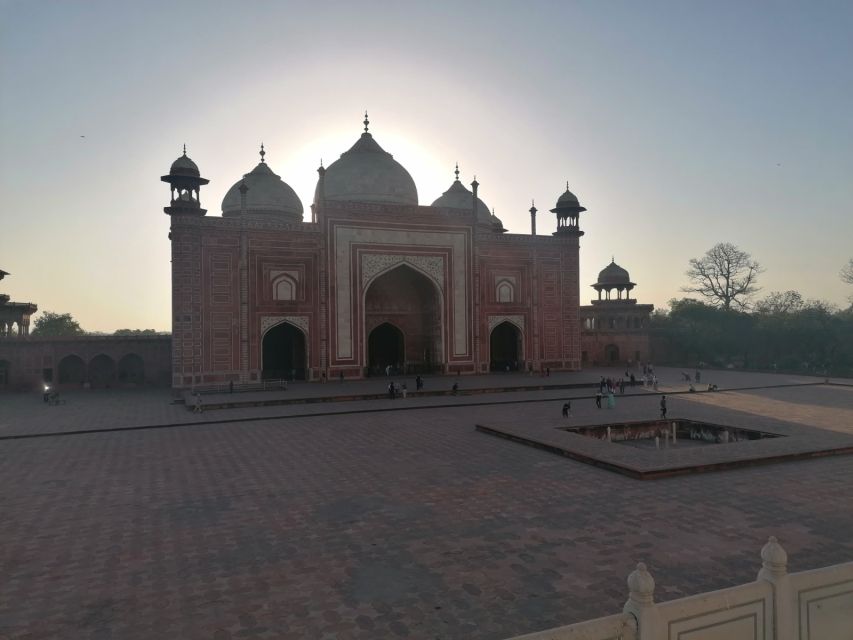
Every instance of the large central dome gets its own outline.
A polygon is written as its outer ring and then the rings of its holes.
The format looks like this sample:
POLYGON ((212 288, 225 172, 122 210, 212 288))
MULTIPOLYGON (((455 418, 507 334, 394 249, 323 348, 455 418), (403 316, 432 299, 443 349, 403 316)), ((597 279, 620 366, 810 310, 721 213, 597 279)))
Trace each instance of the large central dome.
POLYGON ((392 155, 384 151, 366 130, 352 147, 326 169, 324 180, 324 196, 326 200, 412 205, 418 205, 418 199, 416 186, 411 176, 403 166, 393 159, 392 155))

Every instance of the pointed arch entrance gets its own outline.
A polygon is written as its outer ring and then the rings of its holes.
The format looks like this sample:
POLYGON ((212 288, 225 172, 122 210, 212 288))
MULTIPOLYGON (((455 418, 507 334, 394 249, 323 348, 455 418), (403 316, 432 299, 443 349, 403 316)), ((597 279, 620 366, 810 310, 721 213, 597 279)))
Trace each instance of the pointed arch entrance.
POLYGON ((605 359, 607 363, 617 363, 619 360, 620 354, 618 345, 613 344, 609 344, 605 346, 604 352, 605 354, 605 359))
POLYGON ((85 363, 79 356, 73 355, 68 355, 59 362, 58 369, 58 380, 59 384, 82 384, 85 379, 85 363))
POLYGON ((307 365, 307 354, 305 334, 297 327, 287 322, 281 322, 268 330, 263 336, 262 351, 262 379, 306 379, 307 365))
POLYGON ((490 335, 490 371, 514 371, 519 369, 523 354, 522 333, 516 325, 508 321, 504 321, 494 327, 490 335))
POLYGON ((373 329, 368 336, 368 366, 372 372, 383 372, 389 365, 396 373, 400 370, 405 359, 405 340, 402 331, 391 323, 385 322, 373 329))
POLYGON ((90 383, 93 388, 105 388, 114 384, 116 375, 116 366, 114 360, 105 354, 99 354, 92 359, 89 363, 88 370, 88 378, 90 383))
POLYGON ((443 308, 441 292, 435 283, 427 276, 407 264, 401 264, 375 278, 369 285, 364 294, 365 361, 370 375, 384 374, 387 364, 405 373, 427 373, 441 369, 443 361, 443 308))

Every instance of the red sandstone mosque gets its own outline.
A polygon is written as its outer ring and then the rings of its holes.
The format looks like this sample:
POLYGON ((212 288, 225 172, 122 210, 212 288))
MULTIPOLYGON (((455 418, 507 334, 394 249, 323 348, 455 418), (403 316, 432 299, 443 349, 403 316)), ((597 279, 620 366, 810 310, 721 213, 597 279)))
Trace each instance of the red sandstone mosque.
POLYGON ((472 374, 493 371, 574 371, 586 366, 616 366, 649 359, 648 317, 653 307, 629 298, 633 284, 627 271, 613 263, 605 268, 594 285, 599 297, 586 307, 579 304, 579 215, 586 210, 567 186, 553 208, 555 230, 547 235, 536 235, 536 208, 532 206, 530 234, 508 233, 479 196, 476 178, 467 189, 458 178, 428 206, 421 205, 412 175, 375 141, 365 114, 364 131, 354 145, 326 169, 321 166, 308 217, 298 196, 267 164, 262 144, 259 163, 226 191, 219 216, 208 216, 200 201, 200 188, 208 183, 185 150, 161 179, 171 186, 171 201, 164 211, 171 216, 172 292, 172 336, 141 337, 91 336, 51 338, 28 335, 29 319, 36 305, 11 303, 0 295, 0 387, 37 387, 44 383, 94 387, 170 383, 177 389, 219 383, 248 383, 264 379, 353 379, 386 372, 472 374))
POLYGON ((372 136, 365 116, 364 131, 354 145, 327 168, 320 167, 314 198, 306 221, 302 201, 265 161, 262 146, 260 162, 233 185, 223 199, 221 217, 207 216, 199 201, 200 188, 208 182, 185 152, 161 179, 171 185, 171 203, 164 210, 171 218, 173 309, 173 386, 279 378, 359 378, 391 368, 408 373, 435 372, 468 374, 519 369, 580 370, 581 363, 578 266, 581 204, 567 187, 551 211, 557 216, 555 233, 535 235, 536 209, 531 207, 531 235, 508 233, 479 196, 476 178, 467 189, 458 178, 427 207, 421 204, 413 178, 372 136))

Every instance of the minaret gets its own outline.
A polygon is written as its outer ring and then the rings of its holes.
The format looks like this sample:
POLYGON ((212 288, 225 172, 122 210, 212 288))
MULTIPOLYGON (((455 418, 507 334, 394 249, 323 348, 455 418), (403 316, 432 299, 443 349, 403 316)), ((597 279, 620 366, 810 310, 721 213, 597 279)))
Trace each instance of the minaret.
POLYGON ((206 215, 206 210, 201 208, 200 201, 200 186, 208 184, 209 180, 200 177, 198 166, 186 155, 186 145, 184 145, 183 155, 172 163, 169 174, 161 177, 161 181, 169 183, 171 188, 171 199, 170 206, 164 208, 164 212, 169 215, 181 215, 202 216, 206 215))
POLYGON ((531 218, 531 235, 536 236, 536 216, 537 210, 535 207, 535 203, 532 199, 531 204, 532 205, 529 210, 531 218))

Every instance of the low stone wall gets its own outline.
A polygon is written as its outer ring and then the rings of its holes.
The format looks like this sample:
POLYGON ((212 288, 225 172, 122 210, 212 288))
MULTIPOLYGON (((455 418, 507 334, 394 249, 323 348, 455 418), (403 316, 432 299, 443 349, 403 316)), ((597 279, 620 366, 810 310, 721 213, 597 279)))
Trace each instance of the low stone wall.
POLYGON ((29 337, 0 340, 0 390, 29 390, 40 389, 46 383, 59 388, 108 388, 138 386, 169 386, 171 379, 171 335, 109 336, 84 335, 65 337, 29 337))
POLYGON ((853 631, 853 562, 792 574, 787 574, 787 553, 772 536, 761 552, 762 565, 755 582, 658 604, 654 602, 654 580, 642 562, 628 577, 629 596, 622 613, 615 615, 517 637, 512 640, 851 640, 853 631))

